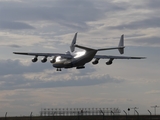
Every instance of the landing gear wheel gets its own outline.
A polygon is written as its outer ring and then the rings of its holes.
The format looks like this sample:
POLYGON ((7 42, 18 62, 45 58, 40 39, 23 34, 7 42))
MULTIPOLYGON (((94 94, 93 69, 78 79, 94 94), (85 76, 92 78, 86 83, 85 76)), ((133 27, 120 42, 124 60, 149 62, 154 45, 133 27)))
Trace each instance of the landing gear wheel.
POLYGON ((61 71, 61 68, 57 68, 57 71, 61 71))

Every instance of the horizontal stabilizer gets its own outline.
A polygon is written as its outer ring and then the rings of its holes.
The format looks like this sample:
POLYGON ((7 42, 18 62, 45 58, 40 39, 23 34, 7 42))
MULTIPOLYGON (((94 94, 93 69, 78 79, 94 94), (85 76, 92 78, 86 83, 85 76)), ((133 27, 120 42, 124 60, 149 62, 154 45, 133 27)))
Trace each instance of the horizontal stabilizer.
POLYGON ((107 48, 97 49, 97 51, 109 50, 118 49, 123 49, 124 47, 125 46, 121 47, 115 47, 107 48))
POLYGON ((146 59, 146 57, 139 57, 125 56, 118 56, 104 55, 95 55, 94 58, 103 59, 146 59))

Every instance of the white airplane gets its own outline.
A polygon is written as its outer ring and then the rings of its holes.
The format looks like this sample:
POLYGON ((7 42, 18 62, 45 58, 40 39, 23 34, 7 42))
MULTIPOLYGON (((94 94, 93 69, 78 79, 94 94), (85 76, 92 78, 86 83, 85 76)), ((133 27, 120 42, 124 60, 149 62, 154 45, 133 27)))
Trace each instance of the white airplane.
POLYGON ((109 59, 106 63, 106 65, 111 65, 114 59, 145 59, 145 57, 138 57, 120 56, 115 56, 101 55, 97 55, 95 54, 99 51, 107 50, 118 49, 120 54, 123 54, 124 52, 124 47, 125 49, 124 42, 124 35, 121 36, 118 47, 105 48, 99 49, 95 49, 82 46, 76 44, 77 34, 76 32, 75 35, 70 46, 71 53, 70 51, 68 51, 64 54, 60 53, 36 53, 18 52, 13 52, 14 54, 27 55, 35 56, 32 60, 32 62, 37 62, 38 58, 38 56, 43 56, 43 60, 42 58, 41 62, 44 63, 46 62, 48 57, 53 57, 50 61, 50 62, 53 66, 53 67, 57 68, 57 71, 61 71, 61 68, 71 68, 76 67, 76 69, 80 69, 85 68, 85 64, 89 62, 93 59, 95 60, 91 63, 94 64, 98 64, 100 59, 109 59), (82 49, 83 49, 83 51, 75 52, 75 47, 82 49))

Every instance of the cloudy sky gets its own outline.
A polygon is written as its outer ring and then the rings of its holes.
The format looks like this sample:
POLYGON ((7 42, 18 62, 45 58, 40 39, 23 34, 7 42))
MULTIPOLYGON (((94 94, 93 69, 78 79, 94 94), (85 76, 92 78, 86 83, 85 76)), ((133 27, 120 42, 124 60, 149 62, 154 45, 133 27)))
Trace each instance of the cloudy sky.
MULTIPOLYGON (((105 108, 112 108, 117 107, 122 110, 121 114, 129 108, 138 107, 137 111, 141 114, 149 114, 147 110, 154 112, 151 106, 160 105, 160 52, 159 54, 160 48, 160 19, 159 15, 160 9, 160 0, 84 0, 12 0, 0 0, 0 84, 0 116, 4 116, 5 112, 8 112, 8 115, 29 115, 31 111, 34 115, 38 115, 41 108, 105 108), (121 33, 125 35, 125 55, 132 56, 144 56, 148 58, 144 60, 114 60, 113 64, 110 67, 105 65, 106 60, 100 60, 99 64, 94 66, 90 63, 86 65, 86 69, 78 70, 74 69, 63 69, 62 72, 57 72, 49 62, 42 64, 39 60, 36 64, 31 62, 32 56, 24 56, 12 55, 13 51, 26 52, 61 52, 63 53, 68 50, 70 44, 76 31, 78 33, 77 44, 83 45, 96 48, 111 47, 117 47, 121 33)), ((97 54, 114 55, 119 55, 118 50, 100 52, 97 54)), ((158 108, 156 113, 160 114, 160 110, 158 108)), ((135 113, 131 109, 130 114, 135 113)))

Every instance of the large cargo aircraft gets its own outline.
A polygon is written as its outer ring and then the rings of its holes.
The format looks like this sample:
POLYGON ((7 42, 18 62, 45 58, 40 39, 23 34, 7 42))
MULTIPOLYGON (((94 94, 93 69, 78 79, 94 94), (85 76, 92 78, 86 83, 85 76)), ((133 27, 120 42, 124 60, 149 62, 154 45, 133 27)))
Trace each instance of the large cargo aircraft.
POLYGON ((63 54, 64 53, 39 53, 21 52, 12 52, 15 54, 26 55, 30 55, 35 57, 32 60, 32 62, 37 62, 39 56, 43 56, 43 59, 40 61, 43 63, 47 62, 47 58, 49 57, 53 57, 50 61, 50 62, 53 66, 53 67, 57 68, 57 71, 61 71, 61 68, 71 68, 75 67, 76 69, 80 69, 85 68, 85 64, 93 60, 93 59, 95 60, 91 63, 95 65, 98 64, 100 59, 109 59, 106 63, 106 65, 110 65, 112 64, 114 59, 145 59, 145 57, 137 57, 123 56, 119 56, 101 55, 97 55, 98 50, 99 51, 108 50, 118 49, 120 54, 123 54, 124 52, 124 47, 125 49, 124 42, 124 35, 121 35, 118 47, 104 48, 98 49, 90 48, 83 46, 77 45, 76 42, 77 37, 77 33, 75 33, 74 37, 70 46, 71 53, 70 50, 63 54), (82 51, 75 52, 75 47, 82 49, 84 50, 82 51))

